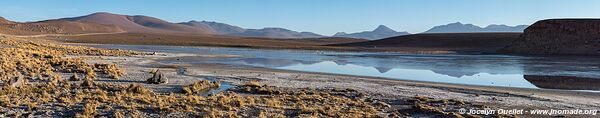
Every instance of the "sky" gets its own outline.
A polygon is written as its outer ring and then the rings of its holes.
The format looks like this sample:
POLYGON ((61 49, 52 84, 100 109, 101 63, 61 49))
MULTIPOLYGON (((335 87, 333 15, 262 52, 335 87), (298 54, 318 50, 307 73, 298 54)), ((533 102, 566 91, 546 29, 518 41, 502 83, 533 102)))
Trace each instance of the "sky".
POLYGON ((337 32, 356 32, 373 30, 379 25, 385 25, 397 31, 407 31, 413 33, 423 32, 434 26, 457 22, 473 24, 480 26, 486 26, 490 24, 499 24, 514 25, 531 24, 538 20, 554 18, 600 18, 600 0, 168 0, 45 0, 11 0, 0 3, 0 16, 10 20, 22 22, 80 16, 98 12, 107 12, 130 15, 143 15, 155 17, 172 22, 186 22, 191 20, 220 22, 247 28, 281 27, 297 31, 308 31, 326 35, 332 35, 337 32))

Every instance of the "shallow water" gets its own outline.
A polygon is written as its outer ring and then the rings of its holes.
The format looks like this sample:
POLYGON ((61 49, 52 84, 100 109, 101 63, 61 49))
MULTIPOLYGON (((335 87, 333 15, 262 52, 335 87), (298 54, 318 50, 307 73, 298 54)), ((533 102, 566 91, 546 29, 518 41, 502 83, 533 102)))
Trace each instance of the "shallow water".
POLYGON ((591 90, 596 91, 600 89, 590 86, 600 86, 600 76, 600 57, 556 56, 552 57, 534 56, 488 55, 428 54, 408 54, 361 52, 341 52, 319 51, 287 50, 274 50, 231 48, 199 47, 161 46, 135 45, 94 45, 95 47, 156 52, 190 53, 212 55, 226 54, 231 55, 242 55, 238 58, 207 58, 191 57, 163 60, 159 62, 170 64, 193 64, 214 63, 244 66, 253 66, 280 69, 341 74, 380 77, 396 79, 473 85, 496 86, 527 88, 561 89, 570 90, 591 90), (540 81, 539 77, 535 78, 523 75, 535 75, 552 77, 550 81, 540 81), (562 76, 569 77, 577 79, 562 79, 562 76), (554 87, 553 84, 560 84, 561 87, 554 87), (574 89, 570 86, 579 86, 574 89))

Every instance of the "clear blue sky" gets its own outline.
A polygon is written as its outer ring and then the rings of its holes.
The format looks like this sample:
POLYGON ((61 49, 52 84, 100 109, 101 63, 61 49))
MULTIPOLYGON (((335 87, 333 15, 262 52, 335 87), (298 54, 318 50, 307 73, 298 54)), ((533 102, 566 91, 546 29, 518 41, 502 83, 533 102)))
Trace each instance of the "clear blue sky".
POLYGON ((56 18, 80 16, 96 12, 109 12, 121 14, 152 16, 174 22, 182 22, 192 20, 202 20, 222 22, 247 28, 282 27, 299 31, 309 31, 331 36, 334 32, 354 32, 371 30, 382 24, 399 31, 408 31, 414 33, 422 32, 434 26, 456 22, 469 23, 482 26, 490 24, 505 24, 509 25, 530 24, 538 20, 552 18, 600 18, 600 0, 177 0, 54 0, 11 0, 0 3, 0 16, 16 21, 33 21, 56 18))

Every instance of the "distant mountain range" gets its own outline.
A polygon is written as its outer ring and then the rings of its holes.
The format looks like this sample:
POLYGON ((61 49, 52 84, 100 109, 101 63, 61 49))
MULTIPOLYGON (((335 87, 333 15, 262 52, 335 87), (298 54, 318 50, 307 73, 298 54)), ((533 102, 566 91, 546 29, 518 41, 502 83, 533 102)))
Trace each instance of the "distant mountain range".
POLYGON ((265 28, 261 29, 247 29, 246 31, 239 33, 229 34, 227 34, 232 36, 251 37, 257 37, 276 38, 316 38, 325 37, 325 36, 310 32, 298 32, 282 28, 265 28))
POLYGON ((209 29, 173 23, 168 22, 157 18, 147 16, 137 15, 132 16, 126 15, 115 14, 103 12, 98 12, 100 13, 96 13, 84 16, 71 18, 63 18, 58 20, 81 22, 95 23, 99 24, 116 26, 122 29, 127 32, 144 33, 179 33, 202 34, 213 34, 209 29))
MULTIPOLYGON (((104 12, 99 12, 88 15, 77 17, 56 19, 34 22, 13 22, 0 17, 0 33, 25 34, 62 33, 103 33, 120 32, 143 33, 166 33, 171 34, 176 33, 187 34, 210 35, 218 35, 244 37, 282 38, 284 39, 295 38, 312 38, 329 37, 311 32, 300 32, 287 29, 274 27, 258 29, 248 29, 237 26, 217 22, 201 21, 193 21, 178 23, 173 23, 160 19, 148 16, 138 15, 123 15, 104 12)), ((480 32, 522 32, 528 25, 509 26, 503 25, 490 25, 486 27, 481 27, 470 24, 463 24, 458 22, 445 25, 436 26, 423 33, 457 33, 480 32)), ((367 31, 347 34, 343 32, 337 33, 331 37, 339 37, 356 38, 373 40, 405 35, 411 34, 407 32, 398 32, 383 25, 381 25, 372 31, 367 31)))
MULTIPOLYGON (((499 32, 523 32, 529 25, 519 25, 515 26, 499 25, 492 24, 485 27, 481 27, 471 24, 463 24, 459 22, 455 22, 457 23, 452 23, 445 25, 436 26, 422 33, 468 33, 499 32)), ((373 40, 393 37, 411 34, 407 32, 398 32, 391 29, 383 25, 381 25, 372 31, 367 31, 355 33, 348 34, 344 32, 338 32, 331 37, 339 37, 356 38, 373 40)))
POLYGON ((223 23, 214 22, 200 21, 200 22, 192 20, 192 21, 180 23, 177 24, 181 24, 196 27, 207 29, 208 29, 212 32, 222 35, 231 34, 241 33, 246 31, 246 29, 240 27, 227 24, 223 23))
POLYGON ((485 27, 481 27, 471 24, 463 24, 459 22, 455 22, 457 23, 452 23, 445 25, 436 26, 430 29, 423 33, 459 33, 480 32, 523 32, 525 28, 529 27, 528 26, 528 25, 506 26, 508 25, 489 25, 485 27))
POLYGON ((214 33, 221 35, 233 36, 248 37, 252 37, 275 38, 282 38, 286 39, 291 38, 316 38, 325 37, 325 36, 310 32, 301 32, 293 31, 288 29, 280 28, 274 28, 252 29, 245 29, 240 27, 227 24, 223 23, 203 21, 200 22, 196 21, 189 21, 191 22, 180 23, 178 24, 182 24, 195 27, 209 29, 214 33))
POLYGON ((172 23, 157 18, 146 16, 136 15, 134 16, 122 15, 102 12, 79 17, 58 19, 60 20, 95 23, 100 24, 117 26, 128 32, 143 33, 180 33, 201 34, 224 35, 230 36, 253 37, 278 38, 313 38, 324 37, 324 36, 309 32, 298 32, 286 29, 280 28, 249 29, 245 29, 240 27, 223 23, 202 21, 200 22, 196 21, 192 21, 180 23, 172 23))
POLYGON ((367 31, 355 33, 348 34, 344 32, 339 32, 332 36, 333 37, 341 37, 356 38, 373 40, 380 39, 398 36, 411 34, 407 32, 398 32, 388 27, 383 25, 379 25, 375 30, 371 31, 367 31))

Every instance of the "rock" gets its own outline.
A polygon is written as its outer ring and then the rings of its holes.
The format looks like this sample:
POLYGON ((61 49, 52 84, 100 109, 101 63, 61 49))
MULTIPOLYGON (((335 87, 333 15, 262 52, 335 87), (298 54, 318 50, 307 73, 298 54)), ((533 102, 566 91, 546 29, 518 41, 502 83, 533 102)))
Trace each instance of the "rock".
POLYGON ((550 19, 546 20, 541 20, 526 28, 524 32, 519 39, 500 51, 506 53, 531 54, 565 54, 588 55, 600 55, 600 19, 550 19))
POLYGON ((154 71, 156 72, 152 72, 154 73, 153 77, 152 77, 148 79, 147 80, 148 83, 153 84, 164 84, 168 83, 168 78, 159 70, 154 71))

